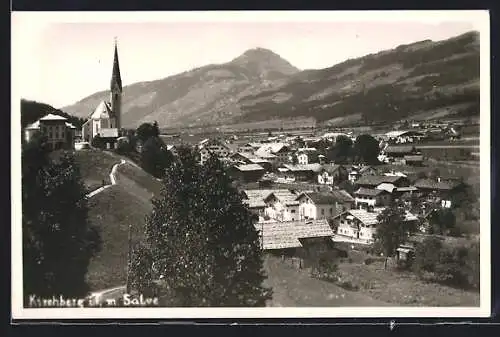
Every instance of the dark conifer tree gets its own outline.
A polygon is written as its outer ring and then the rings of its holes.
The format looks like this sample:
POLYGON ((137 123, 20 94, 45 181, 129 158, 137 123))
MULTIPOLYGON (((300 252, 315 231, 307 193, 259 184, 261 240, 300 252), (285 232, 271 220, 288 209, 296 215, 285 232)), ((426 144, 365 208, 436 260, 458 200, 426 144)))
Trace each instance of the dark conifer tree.
POLYGON ((71 153, 63 153, 56 159, 50 159, 43 136, 37 138, 26 144, 22 152, 22 196, 23 262, 24 298, 30 295, 47 296, 80 296, 85 295, 88 289, 85 281, 85 277, 91 257, 100 249, 101 242, 99 233, 88 221, 88 209, 86 197, 86 190, 83 184, 78 167, 71 153))
POLYGON ((258 234, 254 226, 255 219, 244 204, 238 191, 232 186, 231 181, 221 162, 214 157, 202 166, 198 165, 194 151, 182 147, 178 151, 178 159, 167 169, 161 196, 153 201, 154 209, 146 224, 146 244, 136 254, 132 268, 133 285, 140 291, 145 291, 152 283, 151 278, 162 279, 162 291, 166 300, 164 304, 172 306, 263 306, 270 297, 270 290, 262 286, 265 276, 263 269, 263 258, 258 234), (148 270, 155 270, 149 278, 143 276, 148 274, 148 270))

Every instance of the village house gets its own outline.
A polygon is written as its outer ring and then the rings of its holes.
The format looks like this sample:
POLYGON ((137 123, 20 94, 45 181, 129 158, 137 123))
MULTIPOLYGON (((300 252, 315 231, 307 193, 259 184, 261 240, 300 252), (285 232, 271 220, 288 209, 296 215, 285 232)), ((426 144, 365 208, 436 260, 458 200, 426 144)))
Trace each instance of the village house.
POLYGON ((288 163, 288 158, 290 153, 290 149, 288 144, 284 143, 267 143, 262 145, 256 152, 255 150, 255 155, 261 158, 271 160, 278 164, 288 163))
POLYGON ((452 199, 453 194, 458 193, 464 186, 463 182, 455 179, 449 179, 445 180, 438 177, 436 179, 426 178, 417 180, 414 185, 418 190, 420 192, 427 196, 430 202, 439 202, 443 208, 448 208, 452 207, 452 199))
POLYGON ((264 176, 265 170, 263 167, 257 164, 245 164, 241 165, 234 165, 230 170, 230 174, 234 179, 239 180, 243 182, 256 182, 264 176))
POLYGON ((333 194, 325 192, 303 192, 298 196, 296 200, 299 201, 299 220, 310 219, 324 219, 336 215, 336 199, 333 194))
POLYGON ((214 155, 218 157, 219 159, 228 158, 232 152, 232 149, 225 142, 215 139, 205 139, 199 143, 198 147, 200 155, 200 162, 202 165, 207 161, 210 156, 214 155))
POLYGON ((377 170, 371 166, 361 166, 353 165, 349 167, 348 172, 348 180, 353 183, 358 180, 361 176, 370 175, 377 175, 377 170))
POLYGON ((374 175, 373 175, 366 175, 358 179, 355 183, 358 187, 361 187, 373 189, 383 183, 389 183, 397 187, 405 187, 410 186, 410 182, 407 177, 399 176, 374 175))
POLYGON ((291 261, 293 266, 300 268, 305 268, 310 266, 316 264, 318 260, 330 252, 336 252, 332 240, 334 233, 326 220, 313 220, 307 222, 301 221, 279 222, 262 222, 254 225, 259 235, 262 249, 266 252, 276 256, 281 256, 283 260, 291 261))
POLYGON ((299 219, 298 210, 299 212, 299 203, 296 199, 297 195, 288 190, 277 190, 268 195, 264 200, 266 204, 265 214, 272 219, 279 221, 294 221, 299 219))
POLYGON ((383 189, 371 189, 362 187, 354 192, 355 203, 357 208, 365 208, 381 206, 388 206, 391 202, 392 198, 391 193, 383 189))
POLYGON ((237 152, 246 153, 253 153, 258 147, 256 148, 249 143, 246 143, 241 145, 237 148, 237 152))
POLYGON ((341 190, 337 190, 330 192, 303 192, 298 195, 297 199, 299 202, 299 220, 308 219, 318 219, 331 218, 339 213, 351 208, 354 203, 354 199, 345 191, 341 190))
MULTIPOLYGON (((376 208, 372 209, 352 209, 338 215, 333 219, 334 223, 334 227, 337 227, 337 234, 346 238, 355 240, 360 243, 369 244, 374 243, 374 237, 379 222, 377 218, 378 216, 385 208, 376 208)), ((409 212, 406 212, 405 221, 411 221, 418 222, 418 218, 409 212)))
POLYGON ((315 148, 299 148, 295 154, 297 158, 298 164, 305 165, 313 163, 318 163, 319 161, 319 154, 317 149, 315 148))
POLYGON ((256 215, 260 218, 264 218, 266 205, 263 199, 273 191, 271 190, 242 190, 243 198, 243 203, 246 204, 251 212, 256 215))
POLYGON ((400 130, 396 131, 391 131, 385 134, 385 138, 389 143, 396 144, 412 143, 420 140, 425 137, 424 133, 414 130, 404 130, 398 131, 400 130))
POLYGON ((291 180, 296 181, 308 181, 312 182, 317 180, 317 174, 321 171, 322 165, 318 163, 314 163, 316 164, 298 165, 284 164, 279 170, 282 175, 291 180))
POLYGON ((35 133, 39 132, 45 136, 48 144, 52 150, 67 149, 74 149, 74 140, 76 127, 67 121, 67 118, 58 115, 48 114, 28 126, 24 130, 24 137, 26 142, 29 142, 33 137, 35 133))
POLYGON ((385 157, 385 161, 403 165, 407 164, 412 165, 412 164, 421 165, 423 161, 423 157, 420 151, 413 146, 387 146, 382 152, 385 157))
POLYGON ((342 165, 331 164, 327 164, 322 166, 321 170, 318 175, 318 183, 321 184, 333 185, 334 183, 338 183, 348 179, 348 173, 346 168, 342 165))
POLYGON ((271 162, 268 160, 263 159, 256 156, 250 153, 240 152, 236 152, 238 153, 233 153, 230 157, 233 162, 245 164, 257 164, 263 167, 266 171, 270 171, 272 167, 271 162))
POLYGON ((402 162, 404 163, 402 164, 413 166, 423 166, 424 158, 425 157, 421 154, 416 154, 418 155, 405 155, 402 162))

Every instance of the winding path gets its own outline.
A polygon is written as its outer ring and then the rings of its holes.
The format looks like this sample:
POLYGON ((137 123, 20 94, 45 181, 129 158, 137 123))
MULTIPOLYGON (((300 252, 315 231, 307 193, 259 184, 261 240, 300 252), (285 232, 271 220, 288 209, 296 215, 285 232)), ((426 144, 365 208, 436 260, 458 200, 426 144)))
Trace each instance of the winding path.
POLYGON ((116 171, 118 167, 119 166, 124 164, 128 162, 122 159, 121 162, 114 165, 109 175, 111 183, 111 184, 106 185, 99 188, 91 192, 86 195, 87 198, 90 198, 98 194, 108 188, 114 185, 116 185, 116 171))

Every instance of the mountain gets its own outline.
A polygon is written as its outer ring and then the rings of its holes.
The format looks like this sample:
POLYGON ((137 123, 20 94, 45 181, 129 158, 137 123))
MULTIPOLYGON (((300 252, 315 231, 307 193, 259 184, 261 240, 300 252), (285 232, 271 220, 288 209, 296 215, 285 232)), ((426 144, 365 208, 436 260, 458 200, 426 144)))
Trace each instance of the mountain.
MULTIPOLYGON (((291 119, 303 117, 312 117, 319 123, 335 125, 350 123, 390 122, 408 118, 417 119, 440 118, 448 115, 465 116, 479 115, 479 32, 470 32, 442 41, 426 40, 346 61, 325 69, 300 71, 274 52, 261 48, 251 49, 226 64, 209 65, 156 81, 136 83, 124 88, 123 103, 123 124, 127 127, 137 127, 141 122, 157 120, 160 126, 198 126, 263 121, 273 119, 291 119)), ((71 106, 61 109, 77 116, 88 116, 102 99, 108 99, 108 92, 101 92, 92 95, 71 106)))
MULTIPOLYGON (((123 88, 122 109, 122 124, 126 127, 135 127, 144 122, 158 121, 161 126, 168 125, 209 124, 228 121, 240 113, 238 103, 239 99, 277 86, 299 70, 270 50, 257 48, 248 51, 228 63, 208 65, 159 80, 136 83, 123 88)), ((108 99, 109 91, 103 91, 92 95, 71 106, 62 109, 75 116, 88 116, 95 108, 101 100, 108 99)))

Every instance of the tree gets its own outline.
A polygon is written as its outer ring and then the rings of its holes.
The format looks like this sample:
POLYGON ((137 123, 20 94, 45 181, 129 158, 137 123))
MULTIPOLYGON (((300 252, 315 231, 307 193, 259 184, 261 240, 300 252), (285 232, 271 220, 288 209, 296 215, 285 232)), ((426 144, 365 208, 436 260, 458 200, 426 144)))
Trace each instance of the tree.
POLYGON ((415 254, 415 258, 413 263, 413 267, 416 273, 421 276, 423 272, 435 272, 436 266, 438 265, 440 256, 441 250, 443 246, 441 240, 433 236, 429 236, 424 239, 424 241, 416 246, 415 254))
POLYGON ((178 158, 166 172, 163 189, 159 198, 153 200, 154 210, 147 219, 145 233, 147 245, 145 257, 136 259, 132 269, 133 286, 142 291, 151 283, 151 278, 145 280, 143 276, 152 268, 150 261, 155 261, 155 274, 150 277, 162 279, 161 291, 167 295, 165 300, 169 306, 264 306, 266 301, 271 298, 271 290, 262 286, 265 276, 263 269, 263 258, 258 234, 254 226, 254 218, 248 209, 242 202, 241 196, 231 184, 231 180, 218 159, 210 158, 203 166, 199 165, 192 150, 185 148, 178 148, 178 158))
POLYGON ((89 221, 86 193, 78 167, 71 153, 63 152, 57 159, 50 159, 44 137, 35 139, 24 147, 22 153, 22 198, 23 216, 22 220, 23 232, 23 286, 25 298, 32 294, 42 297, 60 296, 69 297, 78 297, 86 295, 88 288, 85 278, 90 260, 101 247, 100 233, 89 221))
POLYGON ((173 156, 171 152, 166 149, 158 138, 152 137, 147 140, 143 145, 140 157, 140 165, 145 171, 158 178, 162 178, 164 174, 166 168, 171 164, 173 160, 173 156))
POLYGON ((429 219, 429 234, 448 235, 457 236, 460 234, 456 226, 456 218, 453 212, 449 209, 437 209, 430 214, 429 219))
POLYGON ((354 146, 354 152, 358 162, 363 162, 370 165, 375 165, 379 163, 378 158, 380 151, 379 142, 375 138, 368 134, 364 134, 357 137, 354 146))
POLYGON ((150 138, 159 136, 159 131, 158 124, 155 122, 154 124, 148 123, 144 123, 139 126, 136 131, 136 133, 137 139, 141 140, 144 143, 150 138))
POLYGON ((346 164, 352 155, 353 147, 353 143, 350 138, 346 136, 341 135, 336 138, 335 144, 327 150, 327 157, 329 161, 334 162, 338 164, 346 164))
POLYGON ((374 236, 375 243, 381 247, 386 257, 386 260, 384 268, 386 268, 388 257, 393 256, 400 244, 407 240, 412 233, 416 232, 417 228, 417 224, 413 221, 406 221, 406 216, 404 208, 396 204, 383 210, 377 217, 378 223, 376 232, 374 236))

